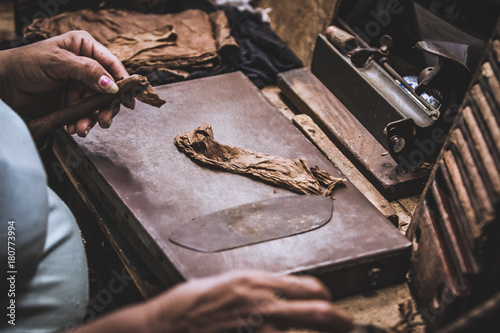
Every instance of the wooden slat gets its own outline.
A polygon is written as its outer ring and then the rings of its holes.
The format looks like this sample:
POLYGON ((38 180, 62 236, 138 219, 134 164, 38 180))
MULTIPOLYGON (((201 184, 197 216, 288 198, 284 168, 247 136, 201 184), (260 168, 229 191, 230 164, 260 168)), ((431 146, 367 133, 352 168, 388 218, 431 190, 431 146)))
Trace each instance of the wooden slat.
POLYGON ((467 172, 466 172, 474 189, 475 194, 477 195, 479 204, 483 213, 483 219, 478 223, 475 221, 468 220, 475 239, 478 239, 482 234, 481 232, 482 226, 486 224, 492 218, 494 211, 493 203, 491 202, 491 198, 487 190, 487 187, 473 158, 469 148, 460 129, 456 129, 451 134, 451 140, 455 145, 460 153, 464 165, 467 172))
MULTIPOLYGON (((478 105, 480 111, 491 135, 496 145, 497 150, 500 151, 500 128, 498 123, 493 113, 492 108, 488 102, 480 85, 475 83, 471 90, 471 95, 474 100, 478 105)), ((500 89, 500 87, 497 88, 500 89)))
POLYGON ((470 131, 475 145, 478 152, 482 159, 482 162, 485 166, 488 174, 496 192, 500 194, 500 174, 493 157, 489 149, 482 132, 480 129, 476 119, 472 112, 471 108, 467 106, 463 111, 463 116, 468 127, 470 131))
MULTIPOLYGON (((499 104, 500 107, 500 83, 496 74, 492 66, 489 62, 485 62, 481 67, 481 76, 486 79, 486 81, 488 84, 495 100, 498 106, 499 104)), ((500 41, 499 43, 497 39, 494 44, 500 47, 500 41)))
POLYGON ((453 155, 452 151, 448 150, 444 154, 444 162, 447 168, 454 185, 455 190, 456 189, 460 203, 470 225, 474 225, 477 217, 468 193, 462 178, 455 158, 453 155))

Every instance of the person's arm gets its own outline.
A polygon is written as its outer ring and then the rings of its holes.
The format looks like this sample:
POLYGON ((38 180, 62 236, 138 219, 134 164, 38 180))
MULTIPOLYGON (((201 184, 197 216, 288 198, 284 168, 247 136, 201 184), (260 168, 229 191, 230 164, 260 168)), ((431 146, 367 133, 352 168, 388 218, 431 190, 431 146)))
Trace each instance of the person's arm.
POLYGON ((323 284, 313 277, 281 276, 259 271, 237 271, 202 279, 196 279, 180 285, 145 303, 123 309, 80 327, 73 333, 102 332, 138 333, 147 332, 187 333, 258 332, 281 332, 285 329, 294 328, 302 328, 318 330, 326 332, 346 332, 351 329, 353 320, 349 314, 337 308, 329 302, 330 294, 323 284))
MULTIPOLYGON (((25 119, 37 118, 76 101, 89 94, 97 92, 116 93, 117 87, 115 81, 129 76, 121 62, 106 48, 84 31, 73 31, 68 33, 32 44, 17 48, 0 51, 0 98, 25 119)), ((112 118, 119 110, 102 110, 67 127, 69 134, 77 133, 81 136, 85 136, 95 123, 99 121, 100 127, 107 128, 111 123, 112 118)))

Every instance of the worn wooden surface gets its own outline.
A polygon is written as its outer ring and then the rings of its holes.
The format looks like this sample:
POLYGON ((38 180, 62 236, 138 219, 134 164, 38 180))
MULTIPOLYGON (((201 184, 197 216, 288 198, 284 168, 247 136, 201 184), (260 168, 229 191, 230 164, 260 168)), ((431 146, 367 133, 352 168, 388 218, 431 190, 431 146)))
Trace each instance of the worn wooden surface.
POLYGON ((370 133, 321 82, 311 73, 309 68, 301 68, 278 74, 278 85, 282 90, 285 96, 302 112, 309 115, 352 162, 373 184, 387 199, 392 200, 419 194, 423 188, 429 172, 423 169, 413 171, 403 172, 387 151, 370 133))
MULTIPOLYGON (((141 295, 146 299, 157 295, 165 289, 154 275, 146 266, 119 230, 115 223, 103 210, 100 204, 87 189, 86 185, 82 183, 76 173, 72 172, 72 164, 68 158, 68 146, 65 146, 62 141, 55 139, 52 148, 55 157, 59 163, 56 165, 61 166, 69 180, 73 186, 77 196, 82 200, 89 213, 93 216, 94 220, 120 260, 130 276, 141 295)), ((68 199, 59 192, 58 195, 62 196, 73 212, 80 211, 84 207, 75 207, 74 201, 67 202, 68 199)), ((79 215, 75 216, 80 224, 79 215)), ((56 171, 54 169, 49 171, 56 171)))
POLYGON ((399 219, 394 209, 391 205, 361 173, 354 166, 328 138, 319 127, 312 120, 309 116, 302 114, 294 117, 293 121, 303 132, 344 175, 355 187, 359 189, 368 200, 385 216, 394 224, 398 227, 399 219))
POLYGON ((409 197, 396 200, 389 202, 394 209, 399 218, 399 224, 398 229, 404 234, 406 234, 408 228, 411 222, 411 219, 421 196, 417 195, 415 196, 409 197))
POLYGON ((133 113, 125 111, 115 118, 112 135, 107 131, 96 129, 85 139, 75 138, 86 159, 77 168, 94 188, 97 198, 103 200, 113 217, 117 218, 125 233, 137 247, 151 267, 162 278, 175 281, 214 274, 237 268, 261 268, 281 273, 306 272, 319 276, 336 291, 337 296, 370 283, 362 271, 348 279, 335 280, 336 269, 361 256, 374 263, 379 255, 384 254, 385 277, 390 280, 405 271, 404 254, 409 243, 350 182, 335 193, 333 220, 320 229, 291 237, 217 253, 201 253, 180 247, 167 240, 172 230, 191 218, 245 203, 280 196, 293 195, 289 191, 277 188, 246 177, 208 169, 195 164, 174 147, 173 138, 206 122, 212 124, 217 140, 233 145, 290 158, 305 157, 309 163, 327 171, 333 176, 342 175, 240 72, 208 78, 169 85, 157 88, 158 93, 168 102, 161 110, 140 104, 133 113), (391 264, 392 257, 399 262, 391 264))
POLYGON ((288 101, 285 96, 281 93, 281 89, 275 85, 271 85, 263 87, 261 90, 265 97, 281 111, 281 113, 291 121, 292 121, 295 116, 299 113, 295 106, 288 101))
POLYGON ((412 215, 415 211, 421 195, 416 195, 395 200, 389 202, 393 209, 386 210, 386 200, 368 180, 326 135, 317 124, 313 122, 309 116, 301 113, 291 101, 283 94, 278 86, 267 86, 262 89, 262 92, 289 120, 294 122, 308 138, 344 175, 348 180, 360 190, 362 194, 366 197, 387 217, 391 216, 395 212, 399 221, 398 227, 401 233, 405 234, 410 224, 412 215), (300 125, 302 123, 308 126, 300 125))
POLYGON ((341 1, 339 0, 311 0, 293 1, 271 0, 258 0, 254 2, 256 7, 271 8, 269 14, 271 21, 271 26, 276 33, 287 43, 303 62, 306 66, 310 65, 316 38, 319 33, 325 33, 326 29, 333 20, 341 1))

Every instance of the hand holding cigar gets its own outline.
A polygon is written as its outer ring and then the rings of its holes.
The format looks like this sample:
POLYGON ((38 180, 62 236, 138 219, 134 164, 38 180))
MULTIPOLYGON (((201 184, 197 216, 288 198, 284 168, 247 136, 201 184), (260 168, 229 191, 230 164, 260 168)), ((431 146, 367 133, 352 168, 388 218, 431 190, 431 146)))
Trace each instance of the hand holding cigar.
POLYGON ((153 106, 159 107, 166 102, 158 96, 148 81, 146 77, 139 75, 133 75, 125 79, 117 82, 117 92, 114 94, 95 94, 78 101, 71 105, 51 113, 46 116, 34 120, 29 123, 28 127, 34 139, 41 138, 56 129, 74 122, 79 119, 88 116, 92 113, 105 107, 111 106, 111 109, 116 109, 121 103, 132 109, 135 107, 135 102, 131 103, 136 98, 140 101, 153 106))
MULTIPOLYGON (((29 127, 34 137, 38 138, 59 127, 66 125, 69 133, 84 137, 97 122, 103 128, 108 128, 114 116, 118 113, 120 104, 130 108, 134 108, 135 100, 131 97, 141 96, 143 99, 153 91, 145 77, 130 77, 118 58, 85 31, 72 31, 52 38, 21 47, 0 51, 0 98, 29 123, 29 127), (146 93, 138 93, 138 89, 146 93)), ((159 99, 155 100, 144 99, 157 104, 159 99)))

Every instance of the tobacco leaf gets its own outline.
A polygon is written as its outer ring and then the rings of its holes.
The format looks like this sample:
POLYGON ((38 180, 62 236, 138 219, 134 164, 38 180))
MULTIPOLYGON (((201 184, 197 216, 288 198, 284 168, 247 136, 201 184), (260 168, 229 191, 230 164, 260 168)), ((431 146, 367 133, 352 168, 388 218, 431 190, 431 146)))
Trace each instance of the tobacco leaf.
POLYGON ((333 190, 343 183, 344 179, 332 177, 325 171, 315 168, 309 168, 306 160, 302 158, 290 159, 268 154, 247 150, 242 148, 225 145, 215 141, 212 128, 207 124, 203 124, 196 129, 175 137, 175 143, 180 150, 189 157, 204 166, 209 166, 239 174, 252 176, 264 181, 302 194, 332 196, 333 190), (322 183, 326 188, 322 188, 322 183))

